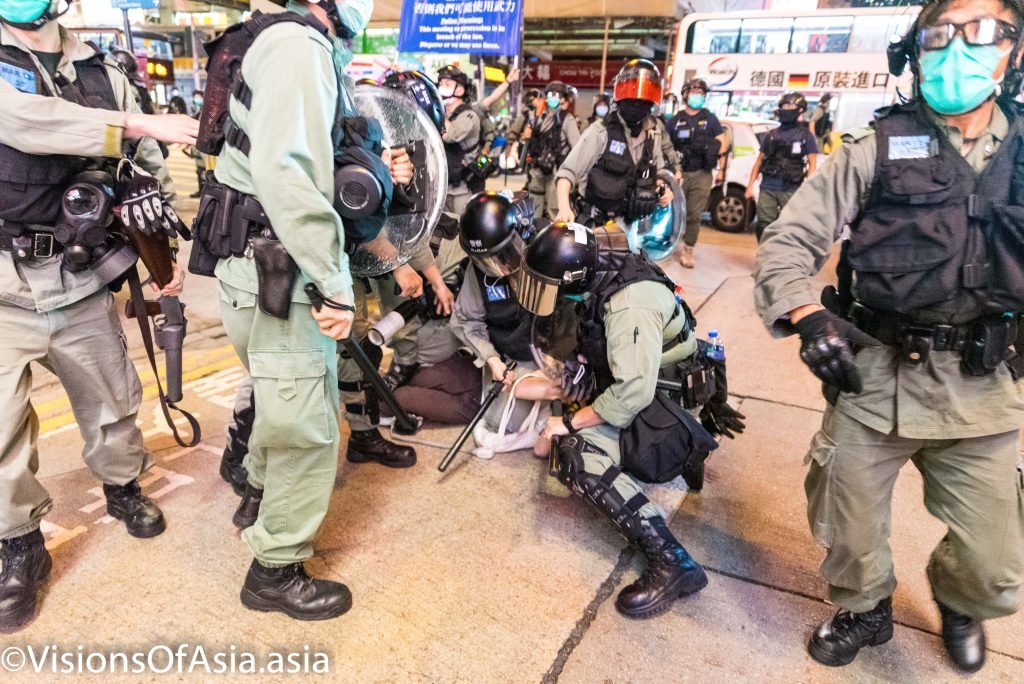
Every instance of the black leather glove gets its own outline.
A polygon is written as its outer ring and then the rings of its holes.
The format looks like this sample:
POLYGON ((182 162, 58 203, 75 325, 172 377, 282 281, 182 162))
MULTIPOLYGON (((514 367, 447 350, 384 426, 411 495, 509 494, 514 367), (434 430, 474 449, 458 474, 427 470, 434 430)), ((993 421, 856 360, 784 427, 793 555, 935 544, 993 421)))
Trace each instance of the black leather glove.
POLYGON ((171 237, 175 236, 185 227, 172 207, 164 203, 161 197, 159 181, 132 162, 125 160, 118 168, 119 194, 121 201, 119 216, 125 229, 134 230, 151 237, 160 233, 164 233, 171 237))
POLYGON ((839 317, 827 310, 821 310, 805 316, 795 326, 802 341, 800 357, 816 376, 827 384, 835 387, 844 392, 859 394, 863 388, 855 363, 853 345, 864 347, 876 347, 882 345, 879 341, 856 328, 853 324, 839 317))
POLYGON ((575 354, 565 362, 562 377, 562 385, 563 401, 568 405, 578 404, 582 406, 587 404, 596 390, 597 386, 596 377, 592 369, 582 354, 575 354))
POLYGON ((703 426, 712 434, 718 434, 731 439, 735 438, 735 433, 741 433, 745 430, 744 415, 730 406, 726 401, 722 403, 709 403, 701 410, 700 417, 703 426))

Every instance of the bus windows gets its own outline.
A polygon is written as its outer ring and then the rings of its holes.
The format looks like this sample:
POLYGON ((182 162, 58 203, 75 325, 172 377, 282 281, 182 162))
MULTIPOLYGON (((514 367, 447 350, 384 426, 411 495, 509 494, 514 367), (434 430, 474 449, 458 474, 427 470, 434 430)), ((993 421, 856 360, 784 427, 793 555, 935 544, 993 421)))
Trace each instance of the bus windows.
POLYGON ((826 16, 824 17, 803 17, 795 20, 791 50, 792 53, 839 53, 846 52, 851 39, 851 31, 854 21, 853 16, 826 16))
POLYGON ((849 51, 856 53, 885 53, 892 37, 897 36, 904 36, 915 17, 911 12, 899 15, 866 15, 856 17, 853 27, 853 34, 849 51))
POLYGON ((723 19, 699 21, 694 24, 694 32, 692 42, 692 52, 696 54, 727 54, 736 52, 740 31, 741 20, 723 19))
POLYGON ((762 19, 746 19, 742 20, 738 52, 745 54, 772 54, 777 53, 784 54, 789 51, 790 37, 793 22, 793 18, 766 18, 762 19))

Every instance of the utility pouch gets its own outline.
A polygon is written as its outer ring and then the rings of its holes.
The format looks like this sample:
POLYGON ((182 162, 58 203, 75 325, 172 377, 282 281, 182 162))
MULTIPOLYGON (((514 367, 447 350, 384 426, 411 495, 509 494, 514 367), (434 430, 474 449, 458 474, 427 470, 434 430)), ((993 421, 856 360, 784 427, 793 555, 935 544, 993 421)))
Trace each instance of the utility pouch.
POLYGON ((663 379, 680 382, 681 392, 669 392, 670 396, 678 401, 682 407, 688 410, 698 408, 706 404, 716 392, 716 385, 715 372, 702 353, 698 353, 671 367, 663 369, 662 373, 663 379))
POLYGON ((298 267, 289 255, 281 242, 271 237, 262 235, 252 238, 253 257, 256 265, 258 292, 258 307, 265 314, 284 320, 289 318, 292 290, 298 274, 298 267))
POLYGON ((962 353, 961 368, 965 375, 976 377, 986 375, 995 371, 1004 360, 1008 347, 1013 343, 1016 336, 1016 320, 1011 317, 1005 317, 998 319, 991 319, 979 322, 976 327, 974 338, 968 342, 962 353))

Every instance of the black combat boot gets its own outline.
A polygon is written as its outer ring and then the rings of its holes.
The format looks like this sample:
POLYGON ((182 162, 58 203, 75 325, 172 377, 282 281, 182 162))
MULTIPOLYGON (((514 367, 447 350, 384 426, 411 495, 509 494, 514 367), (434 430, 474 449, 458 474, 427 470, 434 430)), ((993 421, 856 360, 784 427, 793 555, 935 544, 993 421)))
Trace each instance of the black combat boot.
POLYGON ((399 445, 384 439, 376 428, 365 431, 353 431, 348 442, 347 453, 347 461, 354 463, 364 463, 373 461, 392 468, 407 468, 416 464, 416 452, 411 446, 399 445))
POLYGON ((46 580, 52 570, 52 560, 44 545, 44 537, 38 529, 27 534, 0 542, 0 618, 0 633, 9 633, 17 631, 27 625, 34 618, 40 585, 46 580))
POLYGON ((419 364, 399 364, 392 361, 390 368, 383 377, 384 382, 392 392, 396 389, 408 383, 419 368, 419 364))
POLYGON ((254 610, 269 612, 282 612, 297 620, 323 620, 340 616, 352 607, 352 597, 348 588, 342 583, 310 578, 301 562, 278 568, 267 568, 254 560, 246 576, 240 597, 243 605, 254 610))
POLYGON ((980 670, 985 663, 986 653, 986 640, 981 620, 961 614, 937 602, 942 619, 942 636, 945 647, 952 661, 959 670, 970 673, 980 670))
POLYGON ((116 519, 123 520, 130 535, 140 538, 147 538, 154 537, 162 533, 166 528, 165 519, 160 509, 147 497, 142 494, 137 480, 133 480, 123 486, 104 484, 103 489, 107 502, 107 513, 116 519))
POLYGON ((829 666, 843 666, 853 661, 860 649, 866 646, 877 646, 887 642, 893 637, 892 605, 891 597, 883 600, 874 608, 864 613, 855 613, 845 610, 839 610, 832 620, 821 625, 812 636, 808 645, 808 651, 815 660, 829 666))
POLYGON ((255 412, 252 402, 244 411, 235 411, 232 422, 228 429, 228 443, 223 453, 220 469, 220 474, 223 480, 231 485, 236 495, 243 496, 245 492, 248 474, 243 462, 244 457, 248 452, 248 441, 251 433, 255 412))
POLYGON ((599 476, 586 470, 585 453, 606 454, 603 450, 587 442, 578 433, 559 438, 552 463, 553 473, 572 491, 587 500, 608 517, 630 543, 641 549, 647 557, 648 567, 638 580, 621 591, 616 601, 616 608, 626 616, 638 618, 652 617, 667 610, 675 600, 704 588, 708 582, 702 567, 694 561, 671 533, 661 516, 645 519, 639 513, 650 502, 644 494, 636 493, 627 502, 614 486, 616 479, 623 474, 621 468, 614 466, 599 476))
POLYGON ((243 530, 254 525, 257 520, 263 496, 263 490, 255 487, 247 483, 243 496, 237 509, 232 518, 232 522, 238 529, 243 530))
POLYGON ((644 573, 638 580, 624 588, 617 597, 616 608, 624 615, 635 618, 647 618, 655 616, 670 608, 674 600, 703 589, 708 581, 705 571, 676 539, 662 517, 643 519, 641 526, 641 534, 635 542, 647 557, 647 567, 644 573))

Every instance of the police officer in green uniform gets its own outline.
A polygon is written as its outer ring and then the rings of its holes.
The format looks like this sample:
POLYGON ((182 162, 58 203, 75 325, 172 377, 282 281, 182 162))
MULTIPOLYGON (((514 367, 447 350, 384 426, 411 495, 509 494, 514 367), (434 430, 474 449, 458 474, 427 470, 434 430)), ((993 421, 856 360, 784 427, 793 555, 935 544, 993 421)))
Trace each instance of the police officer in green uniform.
MULTIPOLYGON (((36 477, 39 423, 31 404, 31 362, 36 361, 55 374, 64 386, 85 445, 83 455, 86 465, 102 483, 109 515, 124 521, 130 535, 150 538, 163 532, 166 524, 159 508, 139 491, 138 477, 154 464, 135 419, 143 396, 140 381, 124 347, 122 330, 108 283, 113 274, 96 269, 95 259, 85 269, 65 267, 62 244, 55 237, 64 195, 80 171, 114 163, 132 146, 137 163, 161 181, 163 201, 173 201, 174 191, 155 137, 171 143, 192 143, 197 125, 185 116, 148 116, 140 113, 130 84, 118 66, 75 38, 55 21, 60 13, 56 2, 0 0, 0 327, 0 398, 5 414, 0 433, 0 633, 20 629, 34 617, 38 592, 53 566, 39 526, 52 507, 51 498, 36 477)), ((162 292, 174 297, 181 291, 181 274, 176 266, 174 279, 162 292)))
POLYGON ((555 192, 555 174, 570 151, 579 142, 580 134, 576 119, 566 108, 569 101, 568 85, 560 81, 553 81, 546 86, 544 98, 546 109, 543 115, 523 132, 523 138, 529 141, 529 154, 526 161, 527 175, 526 189, 533 195, 537 216, 553 219, 557 213, 557 198, 555 192))
POLYGON ((558 205, 556 220, 566 222, 576 221, 577 210, 582 209, 579 218, 583 223, 596 224, 611 220, 631 221, 650 215, 659 205, 666 206, 672 201, 672 192, 665 190, 659 196, 656 177, 658 169, 675 169, 676 156, 671 143, 664 134, 665 129, 650 112, 653 106, 661 102, 661 76, 656 66, 647 60, 635 59, 623 66, 616 78, 614 89, 615 108, 602 120, 587 128, 556 173, 556 189, 558 205), (574 191, 582 200, 582 207, 577 207, 573 199, 574 191))
POLYGON ((256 520, 241 536, 254 557, 241 590, 242 603, 253 610, 282 612, 299 620, 329 619, 351 608, 351 592, 339 582, 310 578, 302 564, 313 555, 312 542, 324 518, 335 481, 340 437, 337 344, 351 334, 355 308, 342 219, 333 206, 335 179, 335 126, 341 117, 354 115, 355 109, 344 67, 351 55, 342 42, 366 26, 373 7, 367 0, 305 2, 290 1, 285 12, 247 25, 256 32, 241 61, 241 84, 232 84, 226 142, 219 157, 215 181, 207 184, 207 192, 218 192, 217 183, 231 188, 248 203, 257 202, 278 240, 299 270, 284 319, 257 305, 259 289, 254 247, 244 255, 221 259, 216 268, 225 330, 251 375, 254 388, 255 415, 245 463, 249 476, 243 505, 256 503, 256 520), (303 286, 314 285, 327 302, 319 311, 312 309, 303 286))
POLYGON ((467 167, 474 162, 480 146, 481 119, 470 103, 473 90, 469 76, 457 66, 452 65, 441 68, 438 73, 438 91, 444 102, 446 115, 445 132, 442 137, 444 142, 448 166, 448 191, 445 210, 457 220, 472 194, 483 190, 483 179, 474 178, 467 173, 467 167))
POLYGON ((879 111, 873 130, 860 131, 836 152, 824 170, 804 184, 765 234, 758 253, 755 296, 763 319, 775 335, 800 334, 802 359, 824 383, 830 403, 807 457, 808 518, 815 540, 828 549, 822 570, 839 613, 810 637, 809 652, 828 666, 850 663, 861 647, 885 643, 893 635, 892 596, 896 583, 889 544, 892 492, 899 470, 910 460, 923 474, 925 507, 948 528, 926 568, 933 596, 938 604, 945 647, 957 668, 972 672, 985 664, 984 620, 1012 614, 1018 609, 1024 559, 1019 432, 1024 416, 1020 386, 1020 312, 1024 307, 1024 277, 1020 257, 1024 227, 1024 169, 1020 155, 1024 121, 1014 97, 1020 93, 1024 7, 1019 0, 939 0, 925 6, 907 37, 892 50, 891 69, 900 74, 908 60, 916 81, 912 101, 879 111), (825 263, 845 225, 850 228, 838 293, 830 290, 821 307, 811 278, 825 263))
POLYGON ((726 147, 726 136, 719 119, 704 106, 709 88, 704 79, 694 78, 685 85, 681 92, 684 108, 673 116, 666 124, 669 137, 679 156, 678 177, 685 195, 687 212, 683 251, 679 261, 686 268, 694 268, 693 252, 698 239, 702 215, 708 203, 713 183, 723 184, 725 177, 724 164, 714 179, 711 174, 719 165, 719 159, 726 147))
MULTIPOLYGON (((582 408, 550 419, 534 450, 540 456, 557 447, 551 463, 560 481, 599 509, 647 557, 647 569, 637 581, 621 590, 615 608, 629 617, 648 618, 667 610, 676 599, 702 589, 708 581, 705 573, 669 531, 663 512, 646 497, 637 481, 623 469, 619 435, 654 399, 660 371, 694 356, 699 349, 688 309, 674 297, 674 283, 652 262, 629 251, 624 234, 613 224, 590 229, 582 225, 557 222, 537 234, 527 248, 517 294, 521 304, 539 317, 553 317, 560 297, 579 300, 576 311, 579 324, 578 346, 573 356, 583 357, 582 365, 567 372, 564 387, 591 386, 576 396, 582 408), (560 437, 555 448, 552 437, 560 437)), ((739 413, 728 418, 734 427, 742 430, 739 413)), ((541 335, 535 335, 535 346, 542 345, 541 335)), ((538 358, 548 353, 540 348, 538 358)))
MULTIPOLYGON (((527 240, 532 232, 533 216, 521 203, 516 203, 508 196, 495 192, 487 192, 472 197, 461 218, 460 241, 471 261, 452 316, 451 329, 460 340, 473 351, 479 364, 487 367, 491 381, 503 381, 506 393, 511 390, 517 376, 527 374, 537 369, 530 347, 533 316, 516 299, 514 278, 518 277, 527 240), (516 370, 508 371, 507 362, 517 361, 516 370)), ((508 431, 517 431, 536 401, 559 399, 560 387, 543 378, 530 378, 522 381, 515 391, 518 398, 508 425, 508 431)), ((493 432, 497 430, 509 395, 503 394, 484 417, 487 428, 493 432)))
POLYGON ((775 221, 798 187, 815 172, 818 148, 814 135, 800 120, 807 107, 806 99, 801 93, 791 92, 783 95, 780 99, 776 115, 781 123, 780 127, 771 130, 764 136, 759 154, 752 169, 745 194, 748 199, 753 199, 755 183, 760 175, 761 181, 757 202, 757 234, 760 239, 766 227, 775 221))

